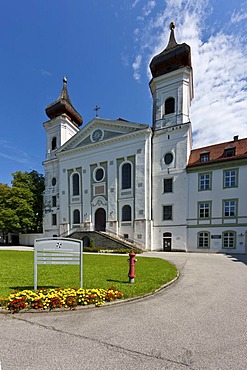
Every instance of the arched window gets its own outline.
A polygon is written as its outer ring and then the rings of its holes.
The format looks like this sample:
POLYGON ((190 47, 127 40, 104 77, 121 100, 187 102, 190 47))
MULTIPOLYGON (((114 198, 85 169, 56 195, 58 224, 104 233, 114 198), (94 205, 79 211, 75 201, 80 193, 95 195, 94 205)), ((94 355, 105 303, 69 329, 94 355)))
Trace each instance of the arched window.
POLYGON ((122 167, 122 189, 127 189, 131 188, 131 164, 129 163, 125 163, 122 167))
POLYGON ((199 232, 198 235, 198 248, 210 248, 210 242, 209 244, 210 238, 209 232, 199 232))
POLYGON ((175 99, 173 97, 169 97, 171 98, 166 99, 165 104, 165 115, 167 115, 175 112, 175 99))
POLYGON ((74 175, 73 173, 72 180, 72 192, 73 196, 75 196, 79 195, 79 175, 80 174, 76 173, 74 175))
POLYGON ((75 211, 74 209, 73 216, 73 224, 79 224, 80 222, 80 212, 77 208, 75 211))
POLYGON ((57 138, 55 137, 53 137, 51 143, 51 149, 54 150, 57 148, 57 138))
POLYGON ((122 221, 131 221, 131 207, 128 205, 124 205, 122 209, 122 221))

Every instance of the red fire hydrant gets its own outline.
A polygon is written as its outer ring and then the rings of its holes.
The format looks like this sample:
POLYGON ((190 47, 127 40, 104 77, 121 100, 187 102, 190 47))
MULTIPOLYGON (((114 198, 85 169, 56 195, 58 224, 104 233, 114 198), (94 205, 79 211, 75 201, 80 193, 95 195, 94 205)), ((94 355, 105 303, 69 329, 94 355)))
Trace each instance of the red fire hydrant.
POLYGON ((129 253, 129 257, 131 258, 128 259, 129 265, 130 266, 129 269, 129 273, 128 275, 129 279, 129 283, 134 283, 135 273, 134 266, 137 261, 135 258, 136 254, 135 255, 134 251, 132 251, 129 253))

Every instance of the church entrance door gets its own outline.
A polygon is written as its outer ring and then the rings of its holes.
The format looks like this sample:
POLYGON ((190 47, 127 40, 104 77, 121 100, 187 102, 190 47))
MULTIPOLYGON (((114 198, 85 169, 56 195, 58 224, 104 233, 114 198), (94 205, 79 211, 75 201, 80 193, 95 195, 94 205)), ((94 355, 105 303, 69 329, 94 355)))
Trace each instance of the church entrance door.
POLYGON ((98 231, 105 231, 106 225, 106 213, 104 209, 99 207, 95 213, 95 230, 98 231))
POLYGON ((168 232, 164 233, 163 234, 163 251, 171 251, 172 238, 172 234, 168 232))

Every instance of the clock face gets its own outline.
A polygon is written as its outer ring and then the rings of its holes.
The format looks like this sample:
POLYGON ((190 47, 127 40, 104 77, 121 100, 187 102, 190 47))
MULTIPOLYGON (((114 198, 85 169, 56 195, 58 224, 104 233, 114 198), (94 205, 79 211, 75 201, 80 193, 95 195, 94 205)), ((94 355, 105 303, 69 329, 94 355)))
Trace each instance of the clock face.
POLYGON ((100 141, 103 137, 103 131, 101 129, 97 129, 92 133, 91 138, 91 140, 94 142, 100 141))

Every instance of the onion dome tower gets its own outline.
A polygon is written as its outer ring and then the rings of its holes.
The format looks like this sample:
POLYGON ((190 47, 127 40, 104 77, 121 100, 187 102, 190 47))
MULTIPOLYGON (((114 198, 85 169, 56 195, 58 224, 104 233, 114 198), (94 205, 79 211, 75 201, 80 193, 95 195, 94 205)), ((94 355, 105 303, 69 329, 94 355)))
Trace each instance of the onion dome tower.
POLYGON ((185 43, 179 44, 176 41, 174 32, 175 26, 174 22, 170 22, 170 35, 167 47, 160 53, 152 58, 150 65, 150 69, 152 74, 152 79, 150 83, 150 87, 153 98, 153 128, 162 128, 168 125, 174 125, 189 122, 189 109, 191 101, 193 97, 193 77, 191 59, 191 53, 190 46, 185 43))
POLYGON ((168 44, 166 48, 158 55, 154 56, 150 64, 150 67, 153 78, 157 77, 162 75, 173 71, 180 68, 187 67, 192 68, 191 63, 191 55, 190 46, 185 43, 181 44, 177 44, 174 32, 175 26, 174 22, 170 22, 170 36, 168 44))
POLYGON ((190 154, 192 143, 192 134, 189 113, 190 104, 193 97, 192 68, 190 47, 186 44, 178 44, 175 39, 174 30, 175 26, 173 22, 170 25, 170 35, 167 47, 159 54, 153 57, 150 66, 152 77, 150 84, 153 100, 153 126, 152 149, 152 200, 153 220, 158 220, 158 222, 154 221, 154 231, 153 229, 154 240, 158 241, 156 248, 160 248, 163 242, 163 250, 181 249, 186 250, 187 226, 187 193, 188 195, 186 169, 190 154))
POLYGON ((48 105, 45 110, 47 115, 50 119, 52 119, 61 115, 64 115, 68 117, 77 127, 81 126, 83 121, 81 115, 77 112, 73 106, 68 93, 67 86, 67 79, 65 76, 63 79, 63 87, 61 92, 57 100, 54 102, 48 105))
POLYGON ((44 123, 44 126, 46 130, 46 160, 53 159, 55 156, 56 150, 62 146, 66 142, 79 131, 79 126, 81 126, 83 121, 82 117, 76 110, 73 106, 68 93, 67 86, 67 80, 65 76, 63 79, 63 87, 61 92, 57 100, 46 107, 45 111, 47 115, 50 120, 44 123))

